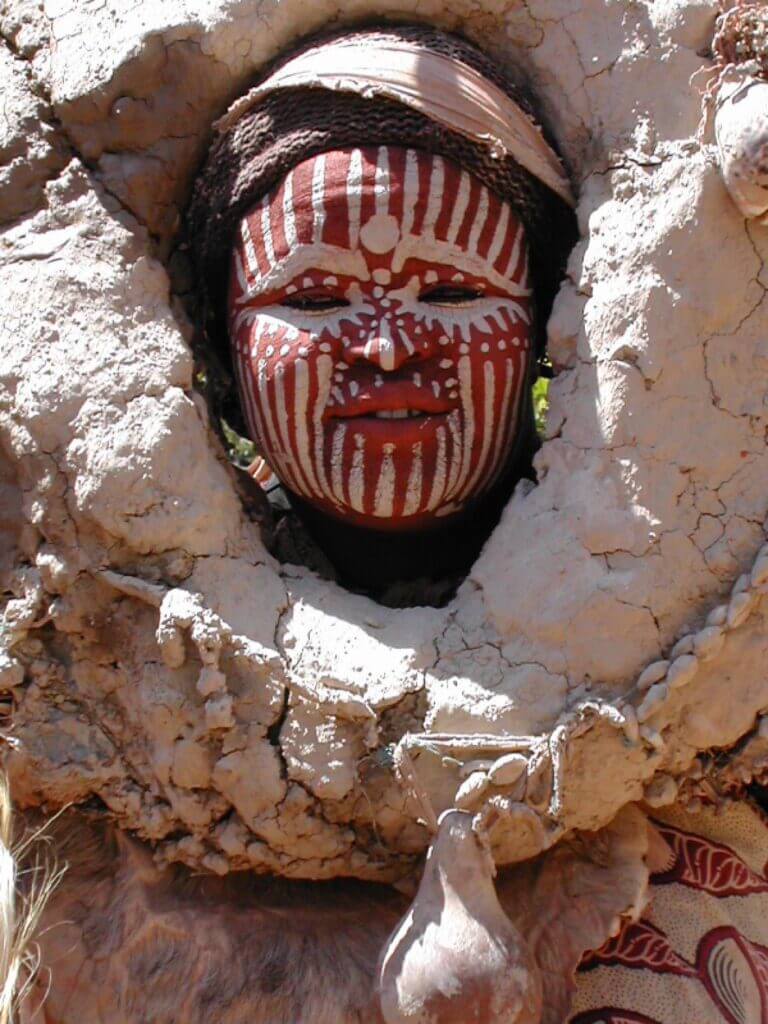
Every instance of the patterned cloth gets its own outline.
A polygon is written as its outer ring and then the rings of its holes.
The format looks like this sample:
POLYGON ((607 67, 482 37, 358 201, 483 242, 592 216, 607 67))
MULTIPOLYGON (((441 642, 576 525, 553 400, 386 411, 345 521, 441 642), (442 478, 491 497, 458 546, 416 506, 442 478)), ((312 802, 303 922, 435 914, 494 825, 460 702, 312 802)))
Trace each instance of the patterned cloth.
POLYGON ((768 818, 749 801, 730 802, 719 815, 710 807, 692 815, 676 808, 653 815, 664 845, 659 844, 664 866, 651 875, 651 900, 639 922, 627 924, 618 936, 582 962, 570 1024, 768 1024, 768 818))

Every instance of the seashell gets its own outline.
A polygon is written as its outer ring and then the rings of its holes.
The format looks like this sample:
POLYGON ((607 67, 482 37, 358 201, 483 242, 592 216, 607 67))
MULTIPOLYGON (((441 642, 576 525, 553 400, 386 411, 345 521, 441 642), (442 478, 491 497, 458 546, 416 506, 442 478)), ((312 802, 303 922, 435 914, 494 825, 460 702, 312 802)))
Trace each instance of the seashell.
POLYGON ((512 753, 501 757, 494 763, 489 772, 490 781, 495 785, 500 786, 510 785, 514 783, 527 771, 528 763, 527 758, 521 754, 512 753))
POLYGON ((647 666, 639 676, 636 683, 637 688, 641 690, 645 690, 661 680, 666 674, 670 664, 668 659, 657 661, 647 666))
POLYGON ((682 687, 689 683, 694 677, 698 668, 698 660, 694 654, 685 654, 675 660, 671 665, 666 678, 666 682, 669 689, 677 689, 682 687))
POLYGON ((549 807, 552 794, 553 782, 552 764, 548 757, 538 755, 531 758, 528 768, 526 795, 526 803, 535 810, 542 812, 549 807))
POLYGON ((475 771, 460 785, 456 793, 454 803, 455 807, 462 810, 468 810, 473 808, 490 785, 488 775, 483 771, 475 771))
POLYGON ((728 78, 721 86, 718 98, 718 107, 715 117, 715 133, 719 165, 724 182, 733 201, 743 217, 768 224, 768 82, 750 75, 745 69, 731 69, 728 78))
POLYGON ((706 626, 721 626, 725 625, 727 620, 728 606, 723 604, 714 608, 708 615, 706 621, 706 626))
POLYGON ((759 596, 753 592, 742 592, 736 594, 729 603, 727 617, 727 623, 730 629, 737 629, 749 616, 757 603, 759 596))
POLYGON ((644 699, 637 710, 637 717, 639 722, 643 723, 657 711, 658 711, 667 698, 669 691, 668 686, 664 683, 657 683, 649 689, 644 699))
POLYGON ((230 864, 227 858, 222 855, 214 853, 208 853, 203 857, 202 862, 205 867, 212 872, 222 877, 229 873, 230 869, 230 864))
POLYGON ((694 640, 694 653, 700 660, 705 661, 712 659, 719 653, 723 646, 725 641, 725 635, 722 626, 708 626, 697 633, 694 640))
POLYGON ((687 634, 676 642, 671 651, 669 659, 674 660, 683 655, 691 654, 693 650, 694 638, 693 634, 687 634))
POLYGON ((693 760, 686 774, 687 778, 697 781, 703 778, 705 773, 705 768, 701 758, 696 756, 693 760))

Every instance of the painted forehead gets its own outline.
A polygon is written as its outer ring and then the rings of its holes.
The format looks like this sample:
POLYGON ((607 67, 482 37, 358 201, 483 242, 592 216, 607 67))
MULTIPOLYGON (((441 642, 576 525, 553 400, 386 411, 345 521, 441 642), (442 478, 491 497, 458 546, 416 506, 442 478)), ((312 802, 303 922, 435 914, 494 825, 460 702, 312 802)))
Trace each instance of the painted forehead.
POLYGON ((298 165, 241 222, 241 243, 247 258, 250 292, 263 292, 311 266, 324 266, 364 277, 377 265, 399 270, 409 257, 459 264, 461 269, 488 277, 494 283, 519 295, 526 276, 521 265, 528 258, 522 226, 511 207, 471 174, 443 157, 398 147, 383 146, 347 149, 320 154, 298 165), (423 248, 426 242, 433 242, 432 250, 423 248))

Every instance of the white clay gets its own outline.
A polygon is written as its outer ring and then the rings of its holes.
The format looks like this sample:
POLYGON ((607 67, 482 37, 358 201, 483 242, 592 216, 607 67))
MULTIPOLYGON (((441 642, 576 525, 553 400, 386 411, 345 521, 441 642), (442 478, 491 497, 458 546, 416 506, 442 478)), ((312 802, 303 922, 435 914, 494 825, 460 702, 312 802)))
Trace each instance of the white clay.
POLYGON ((634 744, 638 742, 640 738, 639 721, 638 723, 637 711, 633 705, 629 704, 622 705, 622 712, 624 719, 622 728, 626 739, 630 744, 634 744))
POLYGON ((737 579, 732 588, 731 593, 732 597, 748 590, 750 586, 750 573, 742 573, 737 579))
POLYGON ((473 759, 463 764, 459 770, 460 778, 465 779, 477 771, 488 773, 494 763, 492 760, 484 759, 473 759))
POLYGON ((706 626, 722 626, 726 624, 728 615, 728 605, 722 604, 717 606, 707 615, 706 622, 706 626))
POLYGON ((755 588, 764 589, 768 581, 768 555, 762 555, 755 563, 751 573, 751 583, 755 588))
POLYGON ((640 734, 647 744, 658 753, 662 753, 665 749, 666 745, 664 738, 657 730, 647 724, 643 724, 640 728, 640 734))
MULTIPOLYGON (((548 349, 559 370, 551 385, 547 436, 536 458, 537 483, 519 486, 456 598, 443 608, 389 609, 272 557, 245 511, 195 383, 191 325, 177 300, 188 284, 167 264, 212 120, 282 49, 313 30, 403 12, 396 0, 254 2, 237 15, 224 0, 170 0, 112 17, 111 7, 46 4, 37 58, 0 58, 2 152, 15 155, 0 168, 0 393, 0 445, 15 501, 10 530, 0 516, 0 569, 12 601, 23 600, 23 575, 32 566, 39 576, 39 607, 9 639, 16 704, 10 770, 18 798, 54 807, 93 796, 106 801, 118 825, 154 843, 158 862, 180 861, 199 871, 225 855, 234 871, 265 870, 311 878, 342 874, 390 880, 413 850, 414 818, 425 814, 393 772, 385 796, 385 844, 360 839, 383 827, 365 799, 359 766, 380 747, 379 722, 418 701, 420 721, 402 720, 412 731, 544 737, 541 747, 465 750, 448 765, 422 749, 413 756, 420 787, 440 807, 453 796, 458 762, 519 754, 532 758, 531 804, 545 823, 534 843, 522 829, 504 845, 503 861, 528 856, 563 828, 602 828, 662 764, 664 739, 643 720, 640 737, 658 752, 639 758, 628 714, 580 719, 578 688, 615 709, 665 680, 668 652, 692 631, 699 671, 670 703, 680 714, 663 726, 670 752, 736 744, 766 705, 763 605, 749 596, 766 585, 767 429, 764 377, 766 235, 757 223, 745 230, 707 149, 696 142, 702 96, 688 84, 710 39, 716 4, 660 1, 629 26, 624 5, 536 0, 523 5, 482 0, 419 0, 418 19, 463 31, 522 70, 572 173, 582 231, 548 325, 548 349), (207 789, 187 788, 173 805, 164 796, 171 753, 179 739, 199 746, 199 763, 223 763, 207 789), (76 653, 75 702, 46 677, 50 636, 76 653), (554 756, 545 738, 566 722, 557 823, 549 830, 554 756), (224 674, 232 714, 195 690, 203 666, 224 674), (249 790, 254 764, 264 766, 266 807, 249 790), (226 813, 242 841, 223 845, 216 815, 226 813), (750 585, 728 605, 721 595, 751 567, 750 585), (39 95, 50 95, 60 129, 43 122, 39 95), (103 732, 120 736, 121 756, 95 740, 103 732), (92 750, 85 760, 60 754, 75 747, 92 750), (590 772, 568 771, 588 755, 590 772), (707 629, 731 629, 727 643, 707 629)), ((743 106, 723 91, 717 139, 733 139, 727 122, 765 95, 761 85, 748 88, 743 106)))

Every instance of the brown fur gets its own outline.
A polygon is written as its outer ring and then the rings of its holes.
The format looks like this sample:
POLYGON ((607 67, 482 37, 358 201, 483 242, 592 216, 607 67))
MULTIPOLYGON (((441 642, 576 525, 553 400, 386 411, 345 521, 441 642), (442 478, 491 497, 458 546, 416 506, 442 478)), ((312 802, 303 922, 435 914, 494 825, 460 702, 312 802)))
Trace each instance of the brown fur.
MULTIPOLYGON (((45 971, 30 1009, 43 1003, 46 1024, 383 1024, 376 993, 376 965, 392 931, 408 908, 409 899, 387 887, 347 880, 301 883, 236 875, 223 879, 191 875, 186 869, 157 869, 149 848, 104 823, 90 823, 71 811, 51 827, 58 858, 68 864, 67 874, 48 903, 39 940, 45 971)), ((525 939, 544 979, 544 1024, 561 1024, 567 1017, 575 970, 584 951, 600 947, 615 926, 617 916, 640 906, 647 882, 645 818, 630 807, 604 832, 562 843, 538 859, 503 872, 496 882, 499 901, 525 939)))
POLYGON ((382 946, 408 903, 403 897, 388 888, 343 881, 332 883, 291 883, 240 876, 224 880, 191 876, 182 870, 159 872, 148 851, 136 842, 105 827, 86 824, 70 815, 58 830, 62 858, 68 862, 67 877, 48 905, 40 944, 52 984, 44 1004, 48 1024, 236 1024, 375 1024, 381 1020, 374 998, 374 969, 382 946))

